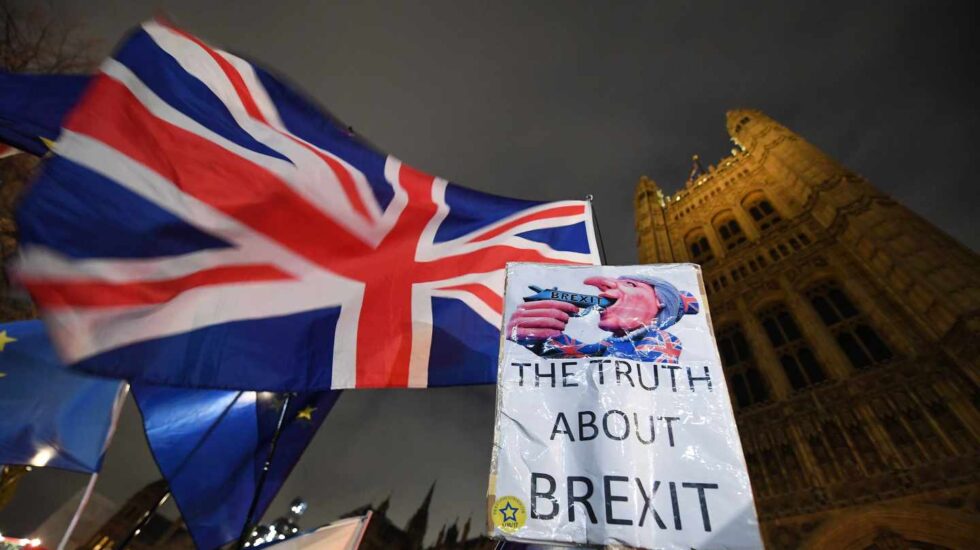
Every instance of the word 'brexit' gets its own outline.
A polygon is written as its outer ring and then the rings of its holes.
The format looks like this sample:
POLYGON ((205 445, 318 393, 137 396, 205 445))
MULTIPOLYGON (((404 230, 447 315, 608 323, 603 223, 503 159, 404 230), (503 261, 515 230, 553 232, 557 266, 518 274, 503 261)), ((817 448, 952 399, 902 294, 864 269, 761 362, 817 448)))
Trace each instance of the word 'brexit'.
POLYGON ((591 478, 583 476, 567 476, 564 491, 560 491, 555 477, 544 473, 532 472, 530 484, 530 517, 539 520, 560 520, 563 514, 568 523, 575 523, 577 511, 583 511, 592 525, 600 522, 596 510, 603 512, 602 520, 605 524, 644 527, 650 520, 661 530, 668 530, 668 520, 675 531, 680 531, 686 528, 682 511, 691 508, 682 500, 696 497, 700 510, 701 527, 706 533, 712 530, 708 491, 720 488, 717 483, 661 481, 655 480, 645 483, 639 478, 615 475, 602 475, 601 496, 597 502, 601 507, 593 506, 596 489, 591 478), (629 517, 632 512, 636 517, 629 517))

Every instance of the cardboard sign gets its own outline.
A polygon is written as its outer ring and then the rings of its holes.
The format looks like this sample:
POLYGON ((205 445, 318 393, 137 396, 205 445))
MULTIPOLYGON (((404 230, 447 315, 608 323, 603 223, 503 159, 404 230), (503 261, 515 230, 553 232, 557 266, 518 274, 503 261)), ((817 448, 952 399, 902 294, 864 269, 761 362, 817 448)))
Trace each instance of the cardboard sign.
POLYGON ((762 548, 750 484, 720 360, 711 327, 699 267, 692 264, 569 267, 544 264, 508 264, 498 384, 495 440, 488 499, 491 536, 525 542, 625 545, 640 548, 762 548))

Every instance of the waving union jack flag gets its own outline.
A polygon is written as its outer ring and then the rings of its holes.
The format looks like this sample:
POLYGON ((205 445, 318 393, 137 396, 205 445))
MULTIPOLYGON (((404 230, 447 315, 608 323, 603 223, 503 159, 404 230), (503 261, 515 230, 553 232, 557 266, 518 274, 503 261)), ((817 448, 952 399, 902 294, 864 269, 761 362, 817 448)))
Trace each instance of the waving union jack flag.
POLYGON ((277 391, 364 387, 414 387, 492 382, 495 378, 505 262, 597 263, 588 203, 580 201, 540 203, 496 197, 456 186, 365 147, 297 94, 259 68, 162 22, 149 22, 128 39, 116 55, 106 61, 64 123, 54 154, 19 209, 23 257, 17 274, 41 308, 59 350, 67 362, 94 373, 161 384, 277 391))

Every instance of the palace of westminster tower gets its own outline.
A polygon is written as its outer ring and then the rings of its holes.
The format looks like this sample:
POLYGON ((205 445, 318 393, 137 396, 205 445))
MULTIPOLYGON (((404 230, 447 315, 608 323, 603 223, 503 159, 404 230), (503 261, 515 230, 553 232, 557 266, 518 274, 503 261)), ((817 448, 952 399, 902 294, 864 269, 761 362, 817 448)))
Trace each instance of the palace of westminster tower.
POLYGON ((640 262, 693 262, 701 265, 715 333, 722 356, 755 496, 763 534, 768 548, 936 549, 977 547, 980 526, 980 257, 791 131, 759 111, 739 110, 727 113, 727 128, 735 147, 731 155, 704 171, 697 160, 685 188, 670 197, 646 176, 638 184, 635 201, 640 262))

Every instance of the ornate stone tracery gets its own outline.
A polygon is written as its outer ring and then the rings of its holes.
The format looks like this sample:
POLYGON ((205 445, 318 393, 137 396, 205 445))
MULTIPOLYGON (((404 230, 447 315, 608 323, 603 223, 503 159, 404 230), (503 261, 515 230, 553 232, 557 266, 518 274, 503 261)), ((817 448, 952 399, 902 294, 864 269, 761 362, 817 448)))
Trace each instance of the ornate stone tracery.
MULTIPOLYGON (((975 546, 980 511, 980 413, 976 406, 980 369, 980 257, 886 195, 800 137, 760 112, 741 110, 728 112, 728 130, 739 149, 713 166, 694 174, 678 194, 666 196, 650 178, 642 178, 635 197, 640 260, 649 263, 694 261, 683 239, 694 232, 705 235, 715 254, 701 266, 716 328, 738 324, 750 349, 753 367, 764 377, 769 399, 761 402, 744 398, 736 416, 754 488, 764 536, 769 548, 967 548, 975 546), (795 390, 759 315, 776 302, 786 306, 828 377, 795 390), (823 281, 840 290, 854 310, 841 325, 811 290, 823 281), (748 241, 728 248, 719 231, 718 217, 736 219, 748 241), (767 199, 780 218, 763 229, 748 209, 767 199), (879 349, 871 362, 859 358, 877 345, 869 329, 887 346, 890 357, 879 349)), ((744 364, 730 372, 745 372, 744 364)))

